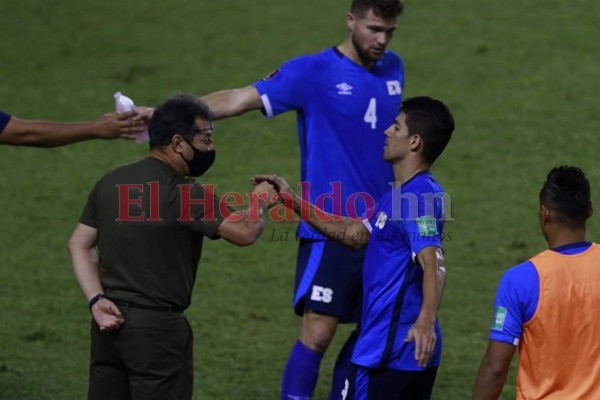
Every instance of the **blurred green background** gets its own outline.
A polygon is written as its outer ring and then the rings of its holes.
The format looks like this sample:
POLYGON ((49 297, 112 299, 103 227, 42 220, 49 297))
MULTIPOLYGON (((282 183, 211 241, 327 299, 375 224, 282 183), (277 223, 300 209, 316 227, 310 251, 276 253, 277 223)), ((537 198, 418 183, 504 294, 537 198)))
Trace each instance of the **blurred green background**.
MULTIPOLYGON (((504 1, 408 1, 391 48, 403 54, 406 70, 405 96, 428 95, 446 100, 454 112, 458 128, 448 148, 433 170, 451 197, 454 222, 447 226, 446 252, 448 280, 440 315, 444 336, 444 352, 433 399, 469 399, 470 390, 487 342, 495 289, 503 271, 546 247, 537 224, 537 194, 548 170, 558 164, 576 164, 588 173, 593 189, 600 187, 597 151, 600 120, 597 116, 599 69, 600 5, 592 0, 504 1)), ((118 89, 142 105, 155 105, 179 91, 203 95, 215 90, 244 86, 262 77, 289 58, 339 44, 346 34, 345 19, 350 0, 258 1, 239 0, 185 1, 0 0, 0 109, 26 119, 89 120, 114 109, 112 94, 118 89)), ((93 184, 108 168, 143 157, 148 148, 125 141, 93 141, 51 150, 1 147, 0 161, 0 399, 83 399, 86 393, 89 352, 89 316, 87 304, 74 279, 65 246, 93 184)), ((196 399, 277 399, 281 373, 301 323, 291 310, 296 244, 294 237, 295 223, 270 223, 256 246, 240 249, 221 241, 206 243, 192 304, 187 313, 195 333, 196 399)), ((204 179, 219 185, 218 192, 247 190, 253 173, 275 172, 295 183, 299 178, 299 158, 293 113, 267 121, 256 112, 216 123, 218 161, 204 179)), ((326 399, 335 355, 350 328, 343 326, 324 361, 316 399, 326 399)), ((589 224, 589 239, 598 240, 600 227, 594 216, 589 224)), ((512 373, 502 398, 514 398, 514 377, 512 373)))

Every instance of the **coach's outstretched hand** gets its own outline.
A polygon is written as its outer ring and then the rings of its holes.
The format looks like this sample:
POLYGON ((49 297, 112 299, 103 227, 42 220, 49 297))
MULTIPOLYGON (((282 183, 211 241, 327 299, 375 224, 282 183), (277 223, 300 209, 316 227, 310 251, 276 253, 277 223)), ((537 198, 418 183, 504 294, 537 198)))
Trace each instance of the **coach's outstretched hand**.
POLYGON ((253 188, 252 193, 257 195, 257 199, 262 200, 265 208, 270 207, 277 203, 277 194, 276 190, 273 185, 268 182, 269 181, 255 182, 252 179, 253 188))
POLYGON ((271 174, 269 175, 266 174, 262 175, 255 175, 252 179, 253 186, 262 182, 267 182, 271 184, 279 195, 279 201, 282 202, 284 201, 286 197, 293 199, 297 196, 283 177, 280 177, 275 174, 271 174))

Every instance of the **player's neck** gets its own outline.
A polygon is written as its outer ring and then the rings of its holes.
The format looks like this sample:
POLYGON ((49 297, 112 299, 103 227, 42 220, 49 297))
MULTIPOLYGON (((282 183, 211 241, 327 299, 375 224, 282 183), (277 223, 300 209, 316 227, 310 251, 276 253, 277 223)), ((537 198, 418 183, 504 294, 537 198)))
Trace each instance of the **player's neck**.
POLYGON ((363 60, 359 55, 351 41, 350 36, 341 44, 337 46, 337 49, 346 57, 358 65, 363 67, 367 69, 371 68, 374 64, 374 61, 363 60))
POLYGON ((548 246, 550 249, 566 245, 573 243, 582 242, 586 241, 585 229, 580 228, 576 229, 569 228, 565 227, 561 227, 551 234, 548 234, 548 246))
POLYGON ((402 184, 408 181, 417 174, 424 171, 428 171, 430 169, 430 165, 418 160, 412 159, 403 159, 405 160, 400 160, 393 164, 393 170, 394 174, 395 182, 402 184))

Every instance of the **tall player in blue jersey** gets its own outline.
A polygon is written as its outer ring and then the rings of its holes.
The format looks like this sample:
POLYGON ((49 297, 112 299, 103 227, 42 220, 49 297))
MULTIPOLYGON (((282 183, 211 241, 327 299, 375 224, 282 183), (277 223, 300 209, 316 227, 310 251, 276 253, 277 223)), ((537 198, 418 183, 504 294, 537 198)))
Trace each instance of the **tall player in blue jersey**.
MULTIPOLYGON (((34 121, 17 118, 0 110, 0 144, 6 144, 20 146, 51 147, 64 145, 91 139, 114 139, 119 138, 134 139, 136 134, 142 132, 146 123, 145 116, 140 115, 136 112, 130 112, 119 114, 114 113, 106 114, 92 121, 70 123, 46 121, 34 121)), ((144 112, 149 111, 144 106, 144 112)))
MULTIPOLYGON (((358 193, 367 194, 369 198, 380 198, 393 180, 392 169, 380 158, 380 146, 384 138, 383 131, 394 119, 399 108, 404 81, 403 63, 398 54, 385 50, 396 28, 396 22, 403 9, 401 0, 354 0, 346 19, 349 32, 343 43, 316 54, 298 57, 284 64, 268 77, 245 88, 215 92, 203 98, 219 120, 260 108, 268 118, 292 110, 297 111, 297 125, 301 155, 301 177, 309 189, 302 193, 306 200, 314 202, 324 194, 333 193, 334 201, 324 203, 326 211, 342 215, 360 216, 365 210, 367 201, 359 201, 347 211, 345 206, 350 198, 353 205, 358 193)), ((317 381, 321 360, 335 333, 339 322, 357 322, 360 311, 361 267, 365 251, 347 249, 316 232, 305 223, 301 223, 297 232, 301 240, 298 252, 294 309, 303 319, 300 336, 290 354, 282 380, 282 399, 311 399, 317 381)), ((352 334, 338 357, 332 385, 332 398, 336 398, 343 383, 356 335, 352 334)))
POLYGON ((440 101, 425 96, 404 100, 400 114, 385 132, 386 136, 383 159, 392 164, 396 184, 381 197, 375 207, 368 211, 364 219, 336 218, 295 195, 283 178, 268 175, 255 177, 256 182, 267 180, 278 188, 286 205, 291 208, 312 226, 342 244, 356 248, 367 246, 363 272, 363 301, 360 333, 352 358, 353 367, 342 393, 342 399, 379 400, 409 399, 414 400, 429 399, 441 357, 441 335, 437 314, 445 282, 445 269, 442 248, 443 227, 446 217, 444 207, 445 192, 429 171, 431 166, 447 145, 454 129, 454 120, 447 106, 440 101))

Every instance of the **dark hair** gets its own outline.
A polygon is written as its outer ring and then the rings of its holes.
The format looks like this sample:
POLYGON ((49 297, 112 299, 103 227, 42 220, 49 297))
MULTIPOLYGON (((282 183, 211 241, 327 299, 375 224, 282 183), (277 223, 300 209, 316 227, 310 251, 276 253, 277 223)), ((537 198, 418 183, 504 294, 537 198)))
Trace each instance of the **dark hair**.
POLYGON ((424 96, 409 98, 403 101, 401 107, 401 112, 406 115, 406 124, 410 134, 418 134, 421 138, 423 142, 423 155, 426 161, 431 164, 436 160, 446 147, 450 139, 455 126, 453 116, 449 109, 442 101, 424 96))
POLYGON ((353 0, 352 2, 350 11, 356 16, 362 17, 367 13, 369 9, 372 9, 374 14, 379 17, 386 19, 399 17, 403 11, 404 5, 401 0, 353 0))
POLYGON ((156 146, 164 146, 170 143, 174 135, 178 134, 189 140, 197 133, 197 128, 195 123, 197 118, 201 118, 208 121, 213 120, 213 115, 209 108, 203 101, 196 97, 188 94, 179 94, 164 102, 155 109, 149 124, 150 149, 156 146))
POLYGON ((546 181, 543 185, 539 195, 540 203, 551 209, 556 215, 558 221, 571 227, 581 226, 589 216, 590 190, 590 184, 582 170, 576 167, 570 166, 560 166, 552 169, 547 176, 546 181))

